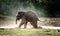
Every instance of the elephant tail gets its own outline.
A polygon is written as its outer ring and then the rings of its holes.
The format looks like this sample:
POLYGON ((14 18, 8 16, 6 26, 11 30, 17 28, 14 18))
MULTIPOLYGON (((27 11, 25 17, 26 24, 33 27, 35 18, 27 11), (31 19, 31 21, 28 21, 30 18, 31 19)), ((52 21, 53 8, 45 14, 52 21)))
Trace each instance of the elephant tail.
POLYGON ((41 22, 46 22, 46 20, 43 21, 39 19, 37 20, 41 22))

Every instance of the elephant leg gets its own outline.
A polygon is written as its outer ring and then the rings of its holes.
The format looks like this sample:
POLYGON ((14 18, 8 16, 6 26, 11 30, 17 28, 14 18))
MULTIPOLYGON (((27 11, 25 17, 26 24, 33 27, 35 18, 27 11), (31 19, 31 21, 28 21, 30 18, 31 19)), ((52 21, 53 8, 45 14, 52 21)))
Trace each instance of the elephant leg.
POLYGON ((19 28, 25 23, 21 22, 19 25, 19 28))
POLYGON ((28 27, 27 26, 27 20, 24 25, 24 28, 28 27))
POLYGON ((25 19, 22 19, 20 24, 19 27, 20 27, 27 22, 26 21, 25 19))
POLYGON ((37 26, 37 22, 31 22, 31 25, 35 28, 39 28, 37 26))

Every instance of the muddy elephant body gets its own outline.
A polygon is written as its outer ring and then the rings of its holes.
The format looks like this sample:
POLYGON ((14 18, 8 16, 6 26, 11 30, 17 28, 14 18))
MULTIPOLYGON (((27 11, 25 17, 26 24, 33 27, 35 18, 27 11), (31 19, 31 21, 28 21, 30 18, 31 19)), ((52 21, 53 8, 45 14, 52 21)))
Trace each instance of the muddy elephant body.
POLYGON ((24 23, 24 27, 25 29, 27 24, 29 21, 34 28, 35 28, 39 27, 37 25, 37 21, 39 20, 36 14, 31 11, 24 12, 22 10, 20 13, 19 11, 16 17, 16 24, 18 19, 19 21, 21 19, 22 20, 19 26, 20 28, 24 23))

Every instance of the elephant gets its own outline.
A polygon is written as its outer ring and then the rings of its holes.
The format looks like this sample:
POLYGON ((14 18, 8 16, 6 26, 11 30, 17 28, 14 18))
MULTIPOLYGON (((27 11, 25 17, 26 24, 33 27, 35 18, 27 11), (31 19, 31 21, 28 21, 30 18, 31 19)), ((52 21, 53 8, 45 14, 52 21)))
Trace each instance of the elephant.
POLYGON ((16 16, 16 23, 17 25, 17 20, 20 20, 21 18, 21 23, 19 25, 19 29, 24 23, 24 28, 26 28, 28 22, 32 23, 31 24, 34 28, 38 28, 37 23, 38 19, 39 21, 38 17, 34 12, 30 11, 25 12, 23 11, 19 11, 16 16))

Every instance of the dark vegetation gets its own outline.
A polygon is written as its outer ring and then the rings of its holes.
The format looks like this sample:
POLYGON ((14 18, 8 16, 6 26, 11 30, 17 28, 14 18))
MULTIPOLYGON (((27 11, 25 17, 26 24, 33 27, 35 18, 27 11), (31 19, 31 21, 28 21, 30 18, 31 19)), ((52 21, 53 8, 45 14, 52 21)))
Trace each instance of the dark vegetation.
POLYGON ((40 12, 36 12, 38 13, 42 13, 37 15, 41 16, 40 15, 43 17, 60 17, 60 9, 59 11, 60 7, 59 8, 60 4, 60 0, 0 0, 0 15, 8 16, 12 16, 13 14, 11 9, 16 9, 17 10, 19 6, 24 6, 23 7, 25 10, 28 6, 29 7, 31 8, 33 4, 34 9, 35 9, 40 12), (46 16, 40 14, 44 13, 46 16), (22 5, 22 4, 23 4, 24 5, 22 5))

